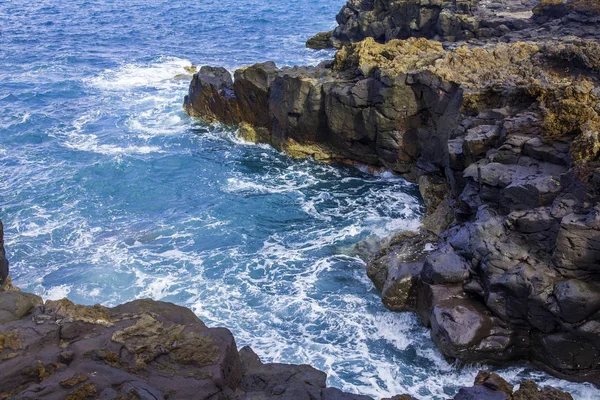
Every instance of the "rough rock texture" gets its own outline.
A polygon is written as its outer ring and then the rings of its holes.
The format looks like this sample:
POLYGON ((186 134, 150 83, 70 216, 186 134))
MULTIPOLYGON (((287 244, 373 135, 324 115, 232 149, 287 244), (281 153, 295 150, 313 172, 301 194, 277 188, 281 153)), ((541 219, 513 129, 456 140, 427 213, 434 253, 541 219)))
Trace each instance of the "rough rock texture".
POLYGON ((502 362, 526 358, 561 378, 600 382, 600 106, 600 21, 596 1, 497 1, 365 0, 349 2, 341 11, 333 37, 347 44, 338 51, 333 62, 314 67, 278 68, 270 62, 237 70, 233 84, 228 73, 195 75, 184 105, 189 115, 241 125, 240 134, 249 139, 267 142, 294 155, 387 168, 419 184, 428 213, 420 232, 398 234, 370 259, 368 271, 388 308, 395 311, 416 311, 423 323, 431 328, 432 338, 447 356, 466 362, 502 362), (426 39, 469 39, 468 43, 443 43, 426 39))
MULTIPOLYGON (((142 400, 185 399, 244 400, 248 399, 313 400, 366 400, 370 397, 345 393, 337 389, 326 387, 326 374, 306 365, 264 364, 248 346, 238 351, 233 335, 226 328, 209 328, 188 309, 172 304, 145 299, 123 304, 111 309, 98 305, 92 307, 75 304, 66 299, 42 303, 42 298, 13 288, 0 290, 0 399, 61 399, 73 400, 96 399, 142 400)), ((2 226, 0 220, 0 254, 6 262, 2 226)), ((7 264, 4 280, 9 276, 7 264)))
POLYGON ((514 392, 514 387, 497 374, 481 370, 475 379, 474 386, 460 389, 454 400, 543 400, 573 400, 572 396, 569 394, 550 387, 545 387, 540 390, 534 382, 530 381, 522 381, 518 390, 514 392))
POLYGON ((594 0, 421 0, 349 0, 337 16, 338 27, 333 31, 332 40, 338 46, 372 37, 377 41, 383 43, 393 39, 405 39, 411 37, 421 37, 451 42, 460 41, 468 41, 473 44, 492 42, 513 42, 522 40, 558 38, 562 35, 578 35, 599 38, 593 26, 598 23, 600 14, 598 3, 594 0))
POLYGON ((334 65, 277 69, 273 63, 256 64, 236 71, 234 84, 225 70, 223 78, 201 73, 194 75, 184 107, 190 115, 231 124, 242 124, 241 132, 244 137, 269 143, 294 155, 311 156, 317 159, 384 166, 398 172, 417 177, 417 169, 438 170, 434 165, 442 163, 445 151, 441 145, 449 133, 441 127, 457 122, 462 94, 456 84, 443 82, 429 71, 405 73, 425 63, 422 59, 433 47, 436 53, 429 61, 446 53, 438 44, 424 40, 396 43, 394 49, 396 57, 403 62, 385 71, 374 66, 383 55, 370 53, 375 43, 358 44, 351 49, 340 50, 334 65), (417 168, 419 159, 425 163, 417 168))
POLYGON ((306 42, 306 47, 313 49, 327 49, 332 48, 339 47, 340 43, 333 38, 333 30, 328 32, 320 32, 315 35, 306 42))
POLYGON ((4 246, 4 242, 3 238, 4 236, 3 229, 3 225, 0 220, 0 291, 9 290, 11 286, 11 282, 9 274, 9 263, 6 257, 4 246))
MULTIPOLYGON (((0 290, 0 399, 71 400, 99 399, 136 400, 186 399, 238 400, 372 400, 371 397, 347 393, 335 388, 326 388, 326 374, 307 365, 264 364, 249 346, 238 350, 231 332, 224 328, 209 328, 188 309, 173 304, 145 299, 123 304, 111 309, 99 305, 91 306, 77 305, 66 299, 43 302, 38 296, 18 290, 0 290)), ((493 390, 513 387, 497 375, 482 371, 475 381, 475 388, 483 385, 493 390)), ((518 399, 571 399, 570 395, 551 388, 544 388, 540 393, 534 382, 526 382, 527 396, 549 393, 556 397, 522 397, 518 399)), ((5 255, 2 226, 0 220, 0 254, 5 255)), ((411 400, 411 396, 399 395, 395 400, 411 400)))

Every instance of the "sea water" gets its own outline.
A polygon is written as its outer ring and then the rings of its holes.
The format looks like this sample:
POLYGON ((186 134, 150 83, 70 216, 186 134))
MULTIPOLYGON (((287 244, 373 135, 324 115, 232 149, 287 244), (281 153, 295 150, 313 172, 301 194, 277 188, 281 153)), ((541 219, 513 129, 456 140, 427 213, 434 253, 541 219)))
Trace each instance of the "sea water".
MULTIPOLYGON (((351 246, 364 239, 418 227, 424 211, 416 186, 388 173, 374 175, 358 169, 297 160, 268 147, 239 141, 233 129, 188 118, 181 109, 191 76, 184 68, 193 65, 222 65, 231 70, 249 63, 273 60, 279 65, 315 64, 332 56, 332 52, 307 50, 303 44, 312 34, 333 28, 343 0, 257 1, 209 0, 181 2, 152 0, 108 1, 1 1, 0 6, 0 214, 5 224, 7 248, 16 285, 50 300, 66 297, 78 303, 114 305, 145 296, 189 307, 208 324, 231 328, 239 346, 250 344, 265 362, 308 363, 328 373, 328 384, 345 390, 378 397, 407 392, 425 399, 444 399, 454 395, 458 386, 471 384, 479 366, 459 370, 444 359, 413 315, 387 312, 366 275, 364 263, 352 254, 351 246)), ((580 399, 600 398, 593 386, 560 381, 522 365, 500 371, 513 382, 527 378, 569 389, 580 399)))

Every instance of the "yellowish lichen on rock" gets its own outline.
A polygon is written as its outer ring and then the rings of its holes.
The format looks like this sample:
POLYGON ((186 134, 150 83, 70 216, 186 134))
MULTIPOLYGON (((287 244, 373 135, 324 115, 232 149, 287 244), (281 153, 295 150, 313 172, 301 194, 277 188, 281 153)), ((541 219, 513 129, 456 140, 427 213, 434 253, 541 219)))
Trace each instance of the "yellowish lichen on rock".
POLYGON ((566 11, 566 0, 541 0, 532 10, 534 15, 542 16, 545 15, 559 15, 566 11))
POLYGON ((115 332, 112 337, 112 341, 121 344, 129 351, 135 355, 136 368, 145 369, 147 364, 159 356, 169 354, 178 362, 200 366, 213 365, 219 360, 219 348, 211 337, 194 333, 184 333, 186 326, 177 324, 167 327, 149 314, 141 314, 136 323, 120 331, 115 332))
POLYGON ((27 376, 40 382, 48 378, 56 373, 60 369, 65 367, 65 365, 60 363, 53 362, 44 364, 40 360, 36 360, 32 366, 23 369, 22 374, 27 376))
POLYGON ((257 128, 250 124, 246 123, 240 123, 237 133, 237 136, 249 142, 258 143, 267 143, 295 158, 306 158, 310 157, 316 160, 325 162, 335 160, 335 156, 329 148, 321 144, 311 143, 300 143, 291 138, 287 138, 284 143, 279 143, 273 142, 270 133, 267 128, 261 127, 257 128))
POLYGON ((80 373, 81 374, 76 374, 71 377, 72 378, 65 379, 60 382, 61 386, 68 388, 73 387, 87 380, 88 380, 88 376, 80 373))
POLYGON ((318 161, 330 161, 335 158, 331 151, 325 147, 321 145, 317 144, 302 144, 292 139, 288 139, 284 145, 282 150, 293 157, 298 158, 305 158, 310 157, 318 161))
POLYGON ((22 343, 20 333, 16 330, 11 330, 0 335, 0 352, 2 352, 6 349, 9 349, 15 351, 22 349, 22 343))
MULTIPOLYGON (((543 119, 543 132, 545 136, 553 138, 561 138, 579 136, 586 132, 589 139, 594 136, 588 132, 597 131, 600 126, 600 117, 596 109, 600 101, 593 93, 594 86, 592 82, 584 79, 572 83, 565 87, 555 87, 551 89, 540 89, 539 101, 542 109, 543 119)), ((573 152, 574 161, 592 156, 591 151, 581 151, 577 150, 573 152)), ((575 149, 580 146, 575 142, 575 149)))
POLYGON ((410 38, 406 40, 391 40, 383 44, 378 43, 372 38, 367 38, 362 41, 345 47, 337 52, 334 63, 334 70, 341 71, 352 67, 357 68, 366 76, 370 75, 377 69, 393 74, 398 74, 416 71, 433 64, 437 60, 443 57, 446 53, 440 42, 419 38, 410 38))
POLYGON ((600 124, 596 121, 589 121, 582 125, 582 132, 574 140, 571 145, 571 150, 572 156, 575 162, 579 162, 589 160, 596 160, 600 155, 600 124))
POLYGON ((97 393, 97 390, 94 384, 90 383, 87 383, 70 392, 64 400, 86 400, 91 397, 95 397, 97 393))
POLYGON ((593 72, 600 72, 600 45, 597 41, 576 38, 559 42, 553 42, 542 45, 542 51, 545 57, 568 70, 578 68, 586 69, 593 72))
POLYGON ((447 81, 452 81, 463 85, 468 88, 482 88, 497 84, 515 86, 529 84, 539 78, 537 63, 534 58, 539 52, 539 47, 534 44, 519 42, 511 44, 502 44, 489 48, 470 48, 466 46, 459 47, 450 52, 428 69, 447 81))
POLYGON ((110 321, 110 315, 107 308, 100 305, 86 306, 75 304, 67 299, 53 301, 49 300, 45 304, 46 309, 52 311, 58 316, 88 323, 109 326, 113 324, 110 321))
POLYGON ((256 128, 252 125, 244 122, 241 122, 239 126, 237 133, 240 138, 249 142, 256 143, 271 143, 271 136, 267 128, 256 128))
MULTIPOLYGON (((597 14, 596 15, 600 14, 600 2, 597 0, 569 0, 567 3, 567 9, 587 13, 597 14)), ((553 1, 559 1, 557 0, 550 0, 553 1)), ((549 0, 544 0, 547 1, 549 0)))

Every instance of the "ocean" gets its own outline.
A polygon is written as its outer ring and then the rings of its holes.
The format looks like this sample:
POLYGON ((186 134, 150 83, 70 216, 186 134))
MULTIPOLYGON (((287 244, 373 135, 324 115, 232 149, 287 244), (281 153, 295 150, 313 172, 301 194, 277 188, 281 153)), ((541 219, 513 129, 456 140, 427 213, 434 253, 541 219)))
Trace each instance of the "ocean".
MULTIPOLYGON (((0 215, 5 224, 6 243, 13 278, 17 286, 51 300, 66 297, 78 303, 114 305, 145 296, 190 307, 208 325, 229 327, 239 346, 250 345, 265 362, 306 363, 329 373, 329 384, 347 391, 381 397, 404 392, 435 400, 454 396, 457 387, 471 384, 479 365, 458 369, 444 359, 414 315, 387 312, 366 274, 364 264, 351 249, 359 241, 417 228, 425 211, 416 186, 390 173, 373 174, 361 169, 294 159, 265 145, 250 144, 238 139, 234 128, 192 120, 181 109, 191 76, 185 67, 196 65, 221 65, 231 70, 243 65, 270 60, 281 66, 318 63, 333 56, 332 52, 305 49, 304 42, 315 32, 332 29, 343 0, 246 1, 50 1, 22 2, 0 0, 0 215)), ((525 377, 569 390, 579 399, 600 398, 600 391, 589 385, 561 381, 524 365, 499 370, 514 383, 525 377)))

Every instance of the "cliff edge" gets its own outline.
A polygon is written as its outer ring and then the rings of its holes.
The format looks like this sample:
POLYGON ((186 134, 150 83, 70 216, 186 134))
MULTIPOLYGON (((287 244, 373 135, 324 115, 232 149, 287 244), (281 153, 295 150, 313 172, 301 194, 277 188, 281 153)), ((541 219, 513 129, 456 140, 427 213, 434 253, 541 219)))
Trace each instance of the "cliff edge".
POLYGON ((598 7, 594 1, 442 1, 418 0, 374 1, 348 1, 332 36, 340 45, 334 60, 312 67, 279 68, 268 62, 238 69, 233 76, 220 67, 203 67, 193 78, 183 107, 192 116, 239 126, 239 133, 248 140, 267 142, 296 156, 389 169, 418 184, 428 213, 419 232, 400 232, 368 260, 367 273, 381 292, 385 306, 394 311, 414 311, 431 331, 432 339, 446 356, 464 362, 504 363, 523 358, 562 378, 600 383, 600 29, 598 7), (474 22, 478 29, 463 33, 464 24, 450 23, 454 30, 439 32, 449 18, 474 22))

